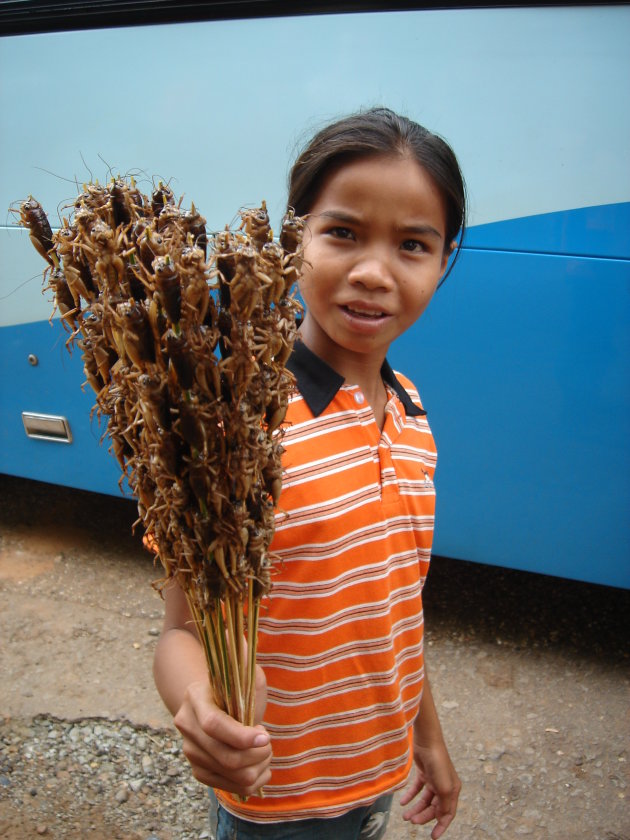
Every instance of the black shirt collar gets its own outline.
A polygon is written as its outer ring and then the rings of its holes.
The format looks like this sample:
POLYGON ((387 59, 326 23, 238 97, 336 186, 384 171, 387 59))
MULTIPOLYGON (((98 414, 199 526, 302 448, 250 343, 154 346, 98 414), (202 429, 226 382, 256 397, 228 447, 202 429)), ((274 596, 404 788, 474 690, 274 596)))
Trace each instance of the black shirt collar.
MULTIPOLYGON (((298 388, 314 416, 318 416, 326 409, 344 383, 344 378, 308 348, 302 341, 298 340, 295 344, 291 355, 287 363, 287 368, 295 375, 298 388)), ((385 360, 381 369, 381 375, 384 382, 394 390, 401 402, 408 416, 424 416, 426 412, 413 403, 408 393, 396 377, 389 363, 385 360)))

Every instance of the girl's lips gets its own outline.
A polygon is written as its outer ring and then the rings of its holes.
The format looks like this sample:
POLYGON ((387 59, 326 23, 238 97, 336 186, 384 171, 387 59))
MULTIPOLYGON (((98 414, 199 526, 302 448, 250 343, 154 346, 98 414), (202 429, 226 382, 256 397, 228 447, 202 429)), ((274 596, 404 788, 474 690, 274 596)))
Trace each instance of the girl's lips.
POLYGON ((372 306, 357 304, 344 304, 340 307, 352 316, 370 318, 378 318, 387 317, 387 312, 372 306))
POLYGON ((372 331, 381 327, 391 316, 382 310, 362 308, 346 305, 341 305, 340 308, 347 323, 355 330, 368 331, 372 331))

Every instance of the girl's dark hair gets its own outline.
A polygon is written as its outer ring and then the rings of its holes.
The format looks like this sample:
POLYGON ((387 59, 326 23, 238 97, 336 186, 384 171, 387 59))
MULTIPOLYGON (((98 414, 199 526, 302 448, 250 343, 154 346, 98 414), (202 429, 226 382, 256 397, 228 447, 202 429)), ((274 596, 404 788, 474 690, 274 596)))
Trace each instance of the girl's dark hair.
POLYGON ((306 216, 317 199, 326 178, 340 165, 360 158, 378 155, 411 155, 430 176, 442 194, 446 207, 446 248, 459 236, 454 258, 441 281, 450 273, 461 248, 466 222, 466 190, 464 180, 454 152, 445 140, 417 123, 386 108, 378 107, 345 117, 325 127, 317 133, 295 161, 289 176, 288 206, 299 216, 306 216))

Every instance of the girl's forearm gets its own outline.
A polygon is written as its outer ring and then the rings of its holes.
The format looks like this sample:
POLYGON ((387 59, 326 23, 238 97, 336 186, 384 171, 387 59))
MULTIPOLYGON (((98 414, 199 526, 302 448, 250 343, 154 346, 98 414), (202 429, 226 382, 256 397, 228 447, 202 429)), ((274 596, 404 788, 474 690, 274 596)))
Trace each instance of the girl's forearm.
POLYGON ((154 656, 153 671, 155 683, 159 693, 170 712, 175 715, 182 705, 187 688, 191 683, 203 680, 208 680, 207 667, 202 647, 197 638, 187 630, 175 627, 165 631, 160 638, 154 656))
POLYGON ((425 673, 423 691, 418 713, 414 723, 414 739, 416 743, 425 746, 430 746, 436 744, 444 744, 444 739, 433 697, 429 680, 425 666, 425 673))

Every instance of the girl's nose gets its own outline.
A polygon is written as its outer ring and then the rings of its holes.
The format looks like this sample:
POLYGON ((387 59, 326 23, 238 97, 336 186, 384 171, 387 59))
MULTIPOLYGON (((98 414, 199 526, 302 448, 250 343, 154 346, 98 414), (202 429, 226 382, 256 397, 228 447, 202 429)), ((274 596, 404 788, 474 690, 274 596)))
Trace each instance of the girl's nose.
POLYGON ((355 263, 348 275, 348 279, 350 283, 360 285, 368 289, 373 290, 381 288, 389 288, 393 283, 393 278, 389 267, 386 261, 380 257, 367 257, 355 263))

